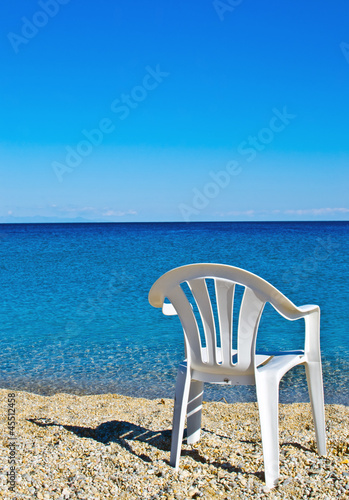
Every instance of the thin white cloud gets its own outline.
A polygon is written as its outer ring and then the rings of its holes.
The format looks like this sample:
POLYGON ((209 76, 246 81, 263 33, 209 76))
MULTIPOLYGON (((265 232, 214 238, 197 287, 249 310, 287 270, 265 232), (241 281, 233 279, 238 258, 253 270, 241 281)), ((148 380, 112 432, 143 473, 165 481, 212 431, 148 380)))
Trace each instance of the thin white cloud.
POLYGON ((282 210, 278 209, 268 210, 252 210, 239 211, 235 210, 231 211, 217 213, 220 217, 235 216, 247 216, 251 217, 261 215, 272 215, 276 214, 295 215, 314 215, 312 216, 327 215, 345 213, 349 213, 349 208, 341 207, 333 208, 327 207, 325 208, 299 209, 294 209, 282 210))
POLYGON ((76 206, 63 206, 51 205, 51 214, 55 213, 58 215, 65 215, 71 218, 79 216, 82 216, 95 219, 99 217, 120 217, 130 215, 137 215, 136 211, 132 209, 124 210, 116 210, 109 207, 98 208, 91 206, 84 206, 80 207, 76 206))
POLYGON ((137 212, 133 210, 121 211, 117 211, 109 209, 102 213, 101 215, 105 217, 110 217, 114 216, 119 217, 127 215, 137 215, 137 212))
POLYGON ((326 207, 328 208, 316 208, 308 209, 288 210, 284 211, 285 214, 306 215, 322 215, 326 214, 343 213, 347 213, 349 212, 349 208, 332 208, 326 207))
POLYGON ((64 207, 57 207, 57 205, 52 205, 52 207, 56 208, 59 212, 64 213, 75 213, 73 214, 80 213, 95 213, 97 209, 94 207, 70 207, 72 206, 64 207))
POLYGON ((221 212, 216 215, 218 215, 222 217, 227 216, 239 216, 243 215, 250 216, 254 216, 257 212, 254 210, 247 210, 245 211, 235 211, 221 212))

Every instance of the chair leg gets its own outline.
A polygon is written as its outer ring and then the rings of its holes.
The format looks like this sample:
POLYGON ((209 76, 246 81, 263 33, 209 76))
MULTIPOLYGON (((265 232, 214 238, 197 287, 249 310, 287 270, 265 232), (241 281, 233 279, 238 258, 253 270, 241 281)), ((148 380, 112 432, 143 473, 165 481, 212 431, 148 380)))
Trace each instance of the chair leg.
POLYGON ((179 365, 175 391, 173 421, 171 442, 170 465, 177 469, 178 469, 185 422, 190 384, 190 370, 187 369, 187 365, 186 362, 179 365))
POLYGON ((200 437, 201 423, 202 404, 203 390, 203 383, 199 381, 192 380, 190 386, 189 398, 187 410, 187 443, 192 444, 198 441, 200 437))
POLYGON ((326 442, 325 423, 324 398, 322 376, 322 368, 320 362, 309 362, 305 364, 308 387, 312 410, 314 424, 316 436, 318 452, 321 455, 326 455, 326 442))
POLYGON ((273 488, 278 485, 279 471, 279 440, 278 411, 279 389, 279 382, 276 376, 261 376, 261 374, 256 375, 256 387, 260 421, 264 462, 265 476, 265 483, 268 488, 273 488))

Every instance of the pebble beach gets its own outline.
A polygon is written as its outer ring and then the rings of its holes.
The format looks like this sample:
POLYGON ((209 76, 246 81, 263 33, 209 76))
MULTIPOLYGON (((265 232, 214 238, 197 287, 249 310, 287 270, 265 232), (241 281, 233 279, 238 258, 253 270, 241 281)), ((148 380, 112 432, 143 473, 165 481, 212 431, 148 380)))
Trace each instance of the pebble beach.
POLYGON ((1 499, 38 499, 43 500, 96 499, 230 499, 263 498, 277 499, 320 498, 324 499, 349 498, 349 437, 348 433, 349 407, 340 405, 326 405, 327 457, 317 456, 315 438, 309 403, 280 404, 279 414, 280 426, 280 482, 278 488, 267 490, 264 483, 263 460, 257 407, 256 403, 203 402, 202 437, 195 445, 183 445, 179 471, 175 472, 169 464, 169 456, 173 401, 168 399, 149 400, 112 394, 81 396, 62 394, 47 396, 1 389, 0 393, 1 409, 1 456, 0 469, 1 499), (9 481, 10 457, 14 460, 15 481, 13 490, 9 481), (9 424, 9 409, 14 399, 15 425, 9 424))

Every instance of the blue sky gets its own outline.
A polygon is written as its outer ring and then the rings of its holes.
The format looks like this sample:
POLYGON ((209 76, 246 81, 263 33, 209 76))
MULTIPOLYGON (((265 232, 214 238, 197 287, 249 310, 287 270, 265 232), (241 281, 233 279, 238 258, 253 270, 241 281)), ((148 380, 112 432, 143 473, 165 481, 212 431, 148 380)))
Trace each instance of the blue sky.
POLYGON ((0 53, 2 65, 0 84, 1 115, 0 126, 0 221, 42 220, 143 221, 248 220, 348 220, 348 163, 349 3, 345 0, 319 2, 236 0, 147 1, 105 0, 86 2, 79 0, 15 0, 3 6, 0 22, 0 53))

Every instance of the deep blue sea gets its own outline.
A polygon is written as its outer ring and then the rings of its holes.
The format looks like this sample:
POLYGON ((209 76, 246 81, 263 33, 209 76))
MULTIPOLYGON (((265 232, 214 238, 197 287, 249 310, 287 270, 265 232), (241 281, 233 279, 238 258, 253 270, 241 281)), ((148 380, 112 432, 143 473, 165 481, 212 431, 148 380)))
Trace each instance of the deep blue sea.
MULTIPOLYGON (((241 267, 265 278, 297 305, 312 303, 321 306, 321 336, 325 397, 327 403, 349 403, 349 307, 348 287, 349 267, 349 222, 243 222, 211 223, 26 224, 0 224, 0 387, 46 394, 65 392, 80 394, 116 393, 153 398, 173 397, 177 365, 183 358, 183 333, 177 317, 165 317, 148 303, 148 292, 154 281, 171 268, 194 262, 217 262, 241 267)), ((263 314, 258 336, 258 347, 273 349, 301 348, 304 336, 304 320, 290 322, 279 316, 268 304, 263 314)), ((280 387, 280 402, 308 401, 304 367, 297 367, 285 376, 280 387)), ((206 385, 205 400, 225 398, 229 402, 255 400, 254 388, 244 386, 235 388, 206 385)))

